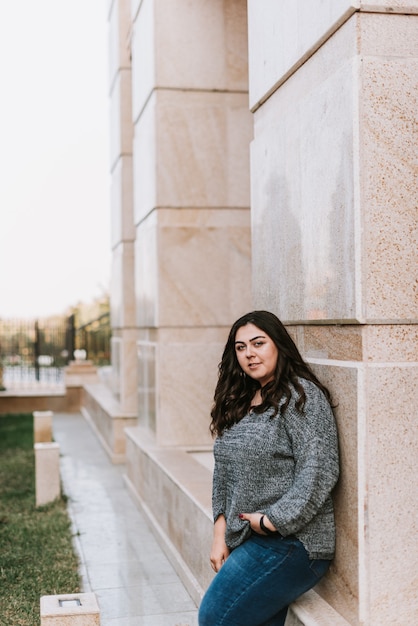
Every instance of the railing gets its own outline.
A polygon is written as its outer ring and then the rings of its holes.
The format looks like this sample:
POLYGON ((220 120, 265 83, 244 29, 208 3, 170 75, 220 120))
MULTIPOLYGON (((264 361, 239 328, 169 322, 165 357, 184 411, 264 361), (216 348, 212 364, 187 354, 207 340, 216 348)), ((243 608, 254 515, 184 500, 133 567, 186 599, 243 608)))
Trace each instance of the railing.
POLYGON ((0 320, 0 387, 11 388, 53 387, 64 384, 64 368, 74 357, 76 350, 82 351, 86 358, 98 366, 110 365, 110 315, 106 311, 97 318, 79 326, 76 323, 76 316, 50 318, 42 320, 0 320))
POLYGON ((35 388, 52 388, 64 385, 64 372, 63 368, 53 367, 44 367, 36 368, 30 365, 20 364, 22 365, 7 366, 3 367, 2 386, 7 390, 19 388, 28 389, 35 388))
POLYGON ((67 365, 71 347, 66 318, 51 318, 44 320, 0 320, 0 351, 3 385, 7 389, 18 387, 47 386, 55 386, 63 383, 63 367, 67 365))
POLYGON ((110 341, 111 337, 110 316, 110 312, 105 312, 95 319, 81 325, 75 328, 75 350, 85 350, 87 360, 88 359, 98 366, 110 365, 110 341))

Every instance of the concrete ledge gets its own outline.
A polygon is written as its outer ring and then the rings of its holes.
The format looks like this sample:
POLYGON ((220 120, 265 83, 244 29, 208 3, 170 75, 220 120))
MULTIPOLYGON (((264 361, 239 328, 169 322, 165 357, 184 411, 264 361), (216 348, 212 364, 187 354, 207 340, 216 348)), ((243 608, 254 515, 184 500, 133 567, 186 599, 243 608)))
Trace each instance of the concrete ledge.
POLYGON ((125 462, 126 441, 125 432, 125 428, 131 426, 136 426, 137 422, 137 415, 133 413, 124 413, 121 409, 119 403, 110 390, 102 383, 86 385, 82 391, 82 397, 80 410, 95 432, 101 444, 109 456, 112 462, 116 464, 125 462))
POLYGON ((78 593, 72 594, 42 596, 40 600, 40 606, 41 626, 100 626, 100 610, 94 593, 78 593))
POLYGON ((286 621, 286 626, 350 626, 350 624, 338 613, 322 598, 313 590, 310 590, 293 603, 290 608, 288 617, 286 621))
POLYGON ((212 472, 194 458, 193 453, 199 451, 208 451, 207 446, 201 449, 173 448, 164 448, 156 446, 153 438, 147 429, 138 427, 126 429, 126 472, 125 481, 135 501, 148 520, 151 528, 160 544, 197 606, 214 575, 209 562, 209 554, 212 541, 213 525, 211 509, 212 472))

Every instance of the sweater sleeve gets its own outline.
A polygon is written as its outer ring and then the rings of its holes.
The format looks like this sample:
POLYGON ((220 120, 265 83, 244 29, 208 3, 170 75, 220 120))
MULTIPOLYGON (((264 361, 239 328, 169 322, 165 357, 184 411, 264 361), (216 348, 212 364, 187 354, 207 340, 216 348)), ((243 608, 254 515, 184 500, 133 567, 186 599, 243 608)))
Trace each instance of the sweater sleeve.
POLYGON ((222 470, 219 462, 217 462, 215 457, 215 462, 213 475, 212 492, 212 504, 213 518, 215 523, 217 519, 221 514, 225 514, 225 502, 226 498, 225 491, 225 480, 222 479, 222 470))
POLYGON ((305 387, 306 399, 304 413, 300 414, 292 402, 285 414, 286 427, 292 446, 295 465, 293 482, 291 486, 283 496, 265 511, 266 515, 279 532, 284 536, 296 533, 309 523, 324 505, 337 481, 339 474, 338 442, 336 426, 332 410, 322 391, 314 383, 310 383, 305 387))

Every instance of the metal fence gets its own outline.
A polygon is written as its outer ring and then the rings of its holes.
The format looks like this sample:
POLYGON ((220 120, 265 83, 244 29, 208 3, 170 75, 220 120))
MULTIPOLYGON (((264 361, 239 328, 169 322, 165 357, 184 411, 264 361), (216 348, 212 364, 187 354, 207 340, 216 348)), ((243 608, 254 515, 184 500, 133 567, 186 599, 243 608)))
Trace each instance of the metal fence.
POLYGON ((104 366, 110 364, 110 341, 111 337, 110 312, 105 312, 95 319, 80 325, 74 325, 75 350, 85 350, 86 358, 90 360, 97 366, 104 366))
POLYGON ((4 388, 53 387, 64 384, 64 367, 79 354, 99 366, 110 364, 110 338, 111 334, 109 313, 104 313, 99 318, 77 327, 76 316, 50 318, 42 320, 0 320, 0 375, 0 383, 4 388))

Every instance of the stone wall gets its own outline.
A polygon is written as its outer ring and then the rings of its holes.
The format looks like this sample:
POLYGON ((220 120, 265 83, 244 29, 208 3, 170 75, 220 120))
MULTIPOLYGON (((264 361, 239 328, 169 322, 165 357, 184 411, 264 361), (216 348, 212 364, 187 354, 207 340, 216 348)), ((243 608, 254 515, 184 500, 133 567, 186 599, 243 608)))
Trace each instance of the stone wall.
POLYGON ((416 139, 413 134, 417 108, 418 32, 417 3, 297 2, 264 2, 262 12, 258 0, 249 0, 249 23, 250 105, 254 113, 254 139, 251 150, 253 270, 253 307, 272 309, 288 325, 302 351, 334 395, 341 442, 342 475, 337 494, 338 545, 335 563, 318 591, 351 625, 413 623, 418 607, 414 576, 418 563, 418 551, 410 544, 417 530, 418 495, 411 482, 417 455, 417 401, 418 369, 416 257, 418 226, 416 206, 416 139))
MULTIPOLYGON (((113 0, 109 2, 112 151, 113 272, 112 301, 114 392, 126 412, 137 412, 140 429, 129 434, 128 480, 145 510, 158 510, 159 503, 148 502, 140 468, 146 458, 148 471, 164 484, 164 469, 158 450, 210 445, 208 418, 219 359, 231 322, 251 308, 271 309, 287 324, 300 349, 335 396, 341 447, 342 473, 336 496, 338 532, 337 556, 330 573, 316 591, 352 626, 413 623, 418 607, 414 578, 418 563, 415 541, 418 498, 413 479, 417 455, 417 404, 418 368, 416 256, 418 229, 416 205, 416 128, 418 57, 418 1, 279 0, 113 0), (141 427, 152 436, 152 456, 141 438, 141 427)), ((181 547, 181 541, 166 523, 163 540, 181 547)))

